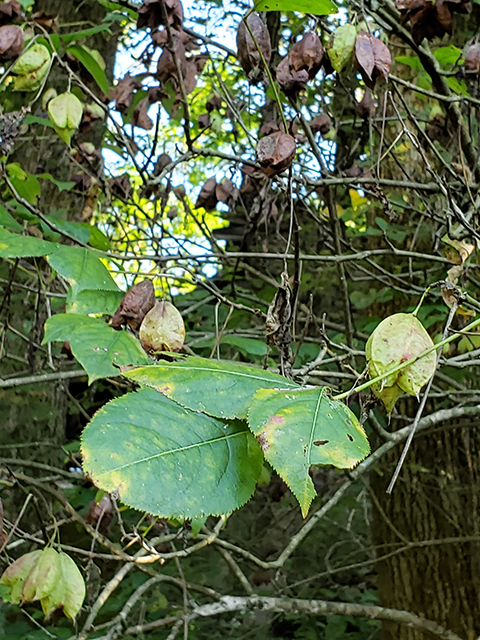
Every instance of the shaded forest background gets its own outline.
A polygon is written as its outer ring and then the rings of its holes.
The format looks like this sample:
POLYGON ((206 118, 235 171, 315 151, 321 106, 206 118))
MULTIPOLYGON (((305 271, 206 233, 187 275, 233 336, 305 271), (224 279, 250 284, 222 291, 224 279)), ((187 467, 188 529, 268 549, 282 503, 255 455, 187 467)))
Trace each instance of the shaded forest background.
MULTIPOLYGON (((190 5, 174 0, 11 1, 0 4, 0 25, 19 25, 25 35, 55 51, 47 74, 32 92, 12 89, 11 58, 2 49, 0 227, 24 237, 95 249, 122 292, 148 278, 159 297, 173 302, 185 321, 187 354, 266 367, 304 385, 327 386, 336 393, 352 390, 345 401, 364 425, 373 453, 351 471, 320 465, 309 471, 318 495, 306 520, 284 481, 266 463, 254 496, 245 507, 222 518, 210 517, 197 532, 191 522, 161 519, 127 508, 113 496, 103 496, 81 471, 80 434, 101 406, 131 390, 133 384, 118 374, 89 381, 66 342, 43 343, 45 321, 69 307, 69 281, 42 256, 7 255, 1 262, 0 496, 3 506, 2 571, 15 559, 54 540, 75 560, 88 586, 85 604, 74 625, 57 611, 46 621, 38 605, 0 602, 0 631, 7 640, 46 638, 202 638, 451 639, 476 640, 480 634, 480 578, 478 333, 461 333, 479 313, 477 268, 479 152, 478 120, 480 63, 479 4, 460 1, 338 2, 339 11, 323 14, 314 3, 261 13, 253 28, 257 46, 245 31, 237 53, 235 38, 249 3, 204 1, 190 5), (440 353, 439 366, 420 413, 417 398, 402 396, 390 416, 370 392, 354 390, 367 379, 364 345, 384 317, 413 311, 426 291, 418 316, 434 341, 457 335, 440 353), (81 121, 67 146, 48 121, 48 100, 69 90, 82 102, 81 121), (386 490, 414 420, 417 432, 391 495, 386 490), (369 49, 363 58, 354 43, 361 36, 369 49)), ((97 314, 109 322, 120 297, 106 292, 97 314)))

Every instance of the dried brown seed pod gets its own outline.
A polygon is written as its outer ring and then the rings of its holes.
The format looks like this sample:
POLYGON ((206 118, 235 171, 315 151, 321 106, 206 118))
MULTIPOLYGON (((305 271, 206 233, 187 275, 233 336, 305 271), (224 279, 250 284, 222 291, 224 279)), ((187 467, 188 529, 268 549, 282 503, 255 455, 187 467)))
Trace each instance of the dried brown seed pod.
POLYGON ((140 327, 139 337, 143 347, 147 353, 161 351, 177 352, 181 350, 185 337, 185 326, 181 315, 174 305, 164 300, 158 302, 145 317, 140 327))
POLYGON ((24 34, 20 27, 12 25, 8 25, 0 27, 0 60, 5 61, 15 59, 22 53, 24 45, 24 34))
POLYGON ((242 20, 238 28, 236 41, 237 45, 237 53, 239 61, 250 83, 255 85, 261 82, 266 82, 266 76, 262 56, 266 64, 269 64, 271 57, 271 44, 269 32, 266 25, 260 17, 258 13, 251 13, 246 20, 254 38, 254 40, 250 34, 245 24, 245 19, 242 20))
POLYGON ((118 308, 112 318, 110 324, 114 328, 120 328, 123 324, 127 324, 133 330, 137 330, 147 314, 155 306, 155 293, 153 283, 149 280, 145 280, 129 288, 123 297, 118 308))
POLYGON ((295 157, 296 147, 296 142, 293 136, 280 131, 278 131, 262 138, 261 138, 257 146, 257 157, 263 168, 264 173, 269 176, 277 174, 289 167, 295 157))

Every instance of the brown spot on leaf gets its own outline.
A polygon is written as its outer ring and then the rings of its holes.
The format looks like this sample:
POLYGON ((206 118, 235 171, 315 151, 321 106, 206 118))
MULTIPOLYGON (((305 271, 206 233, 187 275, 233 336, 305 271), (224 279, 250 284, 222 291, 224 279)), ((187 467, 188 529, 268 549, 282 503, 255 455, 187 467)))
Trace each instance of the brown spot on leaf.
POLYGON ((270 445, 268 441, 266 432, 264 431, 259 434, 257 434, 256 438, 261 448, 264 453, 269 449, 270 445))

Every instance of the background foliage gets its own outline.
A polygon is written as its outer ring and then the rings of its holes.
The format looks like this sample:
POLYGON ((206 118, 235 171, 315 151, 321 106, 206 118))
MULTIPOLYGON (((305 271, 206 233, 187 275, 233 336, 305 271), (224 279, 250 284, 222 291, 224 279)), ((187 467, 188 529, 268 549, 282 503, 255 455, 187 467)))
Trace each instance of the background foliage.
POLYGON ((461 1, 371 2, 316 0, 261 2, 245 24, 250 3, 207 0, 190 4, 177 0, 113 1, 10 0, 0 4, 0 188, 1 378, 0 539, 2 570, 29 552, 56 548, 74 560, 86 584, 86 599, 73 624, 58 610, 45 619, 38 602, 14 602, 2 584, 0 631, 6 639, 67 638, 297 638, 475 639, 479 636, 478 497, 480 439, 478 435, 478 280, 477 269, 479 152, 478 123, 480 57, 478 4, 461 1), (127 288, 150 280, 157 298, 172 302, 185 322, 187 359, 153 361, 140 346, 137 316, 112 320, 127 288), (423 333, 417 352, 410 349, 415 340, 395 340, 405 323, 417 326, 413 313, 440 349, 414 387, 389 379, 371 389, 366 380, 393 364, 403 364, 431 343, 423 333), (395 352, 378 353, 378 341, 366 341, 387 316, 395 352), (391 495, 385 492, 408 437, 414 439, 391 495), (132 455, 120 480, 110 461, 132 455), (420 402, 402 392, 423 390, 420 402), (369 437, 369 453, 358 419, 369 437), (223 482, 222 501, 214 490, 223 482))

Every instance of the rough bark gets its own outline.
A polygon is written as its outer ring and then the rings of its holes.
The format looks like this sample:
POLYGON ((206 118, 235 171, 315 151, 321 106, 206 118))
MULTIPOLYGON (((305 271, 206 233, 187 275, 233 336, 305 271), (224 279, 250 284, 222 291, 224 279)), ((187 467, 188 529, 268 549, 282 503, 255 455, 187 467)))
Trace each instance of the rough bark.
MULTIPOLYGON (((475 640, 480 633, 480 576, 479 505, 478 488, 480 477, 480 438, 477 424, 459 425, 450 424, 416 439, 392 495, 388 497, 385 491, 400 452, 394 451, 372 477, 372 484, 382 510, 374 509, 374 531, 379 557, 409 544, 415 545, 379 563, 379 595, 382 606, 404 609, 433 620, 468 640, 475 640)), ((428 634, 387 622, 384 626, 384 640, 422 640, 432 637, 428 634)))

